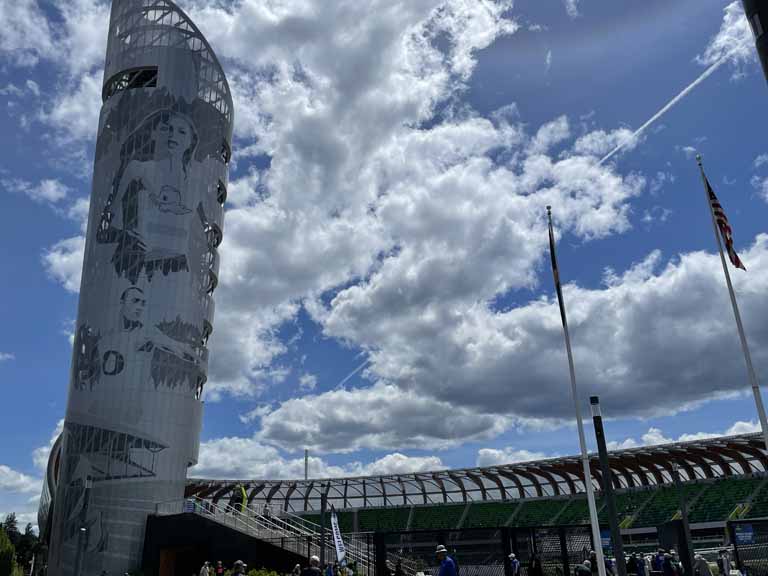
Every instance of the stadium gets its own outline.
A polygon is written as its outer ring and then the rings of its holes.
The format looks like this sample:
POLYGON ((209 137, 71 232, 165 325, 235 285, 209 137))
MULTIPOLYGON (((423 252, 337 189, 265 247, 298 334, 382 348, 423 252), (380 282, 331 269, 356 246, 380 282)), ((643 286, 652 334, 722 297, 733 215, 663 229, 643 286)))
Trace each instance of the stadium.
MULTIPOLYGON (((422 569, 431 565, 435 542, 445 542, 468 565, 501 567, 508 552, 514 550, 524 563, 533 553, 543 556, 545 566, 566 568, 581 560, 592 544, 587 526, 589 518, 580 459, 574 456, 477 468, 384 476, 294 480, 228 480, 188 479, 185 500, 157 507, 148 523, 146 550, 153 550, 152 522, 180 521, 183 517, 197 516, 271 544, 299 558, 323 550, 317 545, 330 514, 320 516, 323 500, 337 511, 340 527, 351 553, 366 573, 383 553, 389 562, 411 562, 422 569)), ((649 552, 659 547, 661 527, 682 517, 681 502, 685 500, 695 550, 713 550, 733 543, 733 526, 746 521, 757 529, 768 515, 768 456, 759 435, 741 435, 613 451, 609 456, 623 541, 627 551, 649 552)), ((593 454, 590 462, 601 524, 607 524, 606 504, 601 491, 603 481, 597 456, 593 454)), ((59 466, 58 443, 50 460, 45 494, 54 494, 59 466)), ((40 522, 44 535, 50 516, 50 497, 41 501, 40 522)), ((92 446, 93 452, 115 450, 114 442, 104 439, 104 446, 92 446)), ((127 443, 123 460, 130 463, 131 445, 127 443)), ((176 525, 172 531, 185 532, 176 525)))

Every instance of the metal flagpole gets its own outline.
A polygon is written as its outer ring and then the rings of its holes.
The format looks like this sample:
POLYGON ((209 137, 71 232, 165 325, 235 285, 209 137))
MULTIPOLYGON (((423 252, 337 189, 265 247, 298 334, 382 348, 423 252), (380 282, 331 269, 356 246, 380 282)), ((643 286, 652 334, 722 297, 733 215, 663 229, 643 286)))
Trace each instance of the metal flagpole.
POLYGON ((584 481, 587 497, 590 516, 590 521, 599 576, 606 576, 605 564, 602 547, 602 542, 592 480, 588 454, 579 402, 573 358, 565 308, 555 251, 555 243, 551 212, 551 206, 547 206, 551 259, 555 284, 564 332, 567 355, 569 367, 572 397, 575 411, 583 465, 584 481))
POLYGON ((768 450, 768 421, 762 399, 759 385, 752 361, 733 287, 725 257, 719 230, 710 198, 708 182, 704 172, 701 155, 697 155, 696 159, 699 166, 704 186, 707 203, 712 219, 713 227, 719 251, 721 262, 726 280, 733 311, 747 368, 748 374, 758 413, 766 449, 768 450))

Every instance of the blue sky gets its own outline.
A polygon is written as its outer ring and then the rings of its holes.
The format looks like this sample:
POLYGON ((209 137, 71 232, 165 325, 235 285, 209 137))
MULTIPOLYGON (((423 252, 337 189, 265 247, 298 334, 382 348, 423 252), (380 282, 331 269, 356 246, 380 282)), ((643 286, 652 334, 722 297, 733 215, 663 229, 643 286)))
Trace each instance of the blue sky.
MULTIPOLYGON (((546 252, 545 204, 553 204, 560 237, 559 251, 582 394, 602 396, 610 441, 627 446, 702 435, 756 430, 755 417, 694 156, 698 150, 735 230, 736 245, 750 271, 733 271, 759 374, 768 379, 768 307, 763 299, 768 283, 768 162, 763 110, 768 91, 737 1, 572 1, 412 0, 392 9, 374 0, 354 3, 280 2, 189 0, 180 2, 209 38, 230 79, 236 103, 236 140, 206 401, 201 460, 193 475, 224 477, 289 477, 301 474, 303 447, 311 447, 313 475, 358 474, 470 466, 575 452, 564 352, 546 252), (631 133, 723 56, 722 66, 640 136, 631 133), (598 160, 620 142, 626 148, 603 165, 598 160)), ((7 398, 0 427, 0 513, 15 510, 32 520, 47 448, 65 409, 91 163, 98 113, 108 5, 98 0, 0 0, 0 19, 13 24, 0 32, 0 197, 5 217, 0 233, 7 281, 0 283, 5 330, 0 333, 0 380, 7 398)))

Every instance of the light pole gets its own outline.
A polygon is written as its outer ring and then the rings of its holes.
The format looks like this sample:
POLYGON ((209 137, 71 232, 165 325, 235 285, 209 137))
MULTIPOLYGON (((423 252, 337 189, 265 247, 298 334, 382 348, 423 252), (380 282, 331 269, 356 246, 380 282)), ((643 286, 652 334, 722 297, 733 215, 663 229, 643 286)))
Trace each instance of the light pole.
POLYGON ((615 503, 613 489, 613 475, 609 463, 599 400, 598 396, 590 396, 590 402, 602 474, 602 483, 603 493, 607 503, 610 530, 618 576, 627 576, 622 540, 615 503))
POLYGON ((688 509, 686 496, 680 478, 679 465, 676 461, 672 463, 673 478, 678 494, 681 512, 681 517, 683 525, 684 548, 685 554, 681 560, 685 560, 684 565, 685 569, 691 573, 693 565, 692 553, 693 553, 689 522, 688 517, 688 509))

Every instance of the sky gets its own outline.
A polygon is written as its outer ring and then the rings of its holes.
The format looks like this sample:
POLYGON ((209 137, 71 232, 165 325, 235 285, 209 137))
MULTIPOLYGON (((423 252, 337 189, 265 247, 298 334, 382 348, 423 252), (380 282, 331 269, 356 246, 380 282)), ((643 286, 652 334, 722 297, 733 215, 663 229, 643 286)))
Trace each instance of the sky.
MULTIPOLYGON (((309 448, 311 477, 395 473, 495 464, 578 453, 563 338, 549 264, 545 206, 552 205, 581 400, 600 395, 611 449, 759 430, 695 156, 698 152, 734 229, 735 245, 748 271, 731 270, 759 378, 768 379, 768 146, 764 141, 766 85, 739 2, 724 0, 240 0, 179 0, 221 59, 235 100, 235 136, 204 415, 200 460, 189 476, 223 478, 294 478, 303 476, 303 449, 309 448)), ((33 524, 46 461, 65 412, 100 95, 110 3, 99 0, 0 0, 0 198, 4 226, 0 228, 3 262, 0 385, 4 394, 0 433, 0 515, 12 511, 33 524)))

